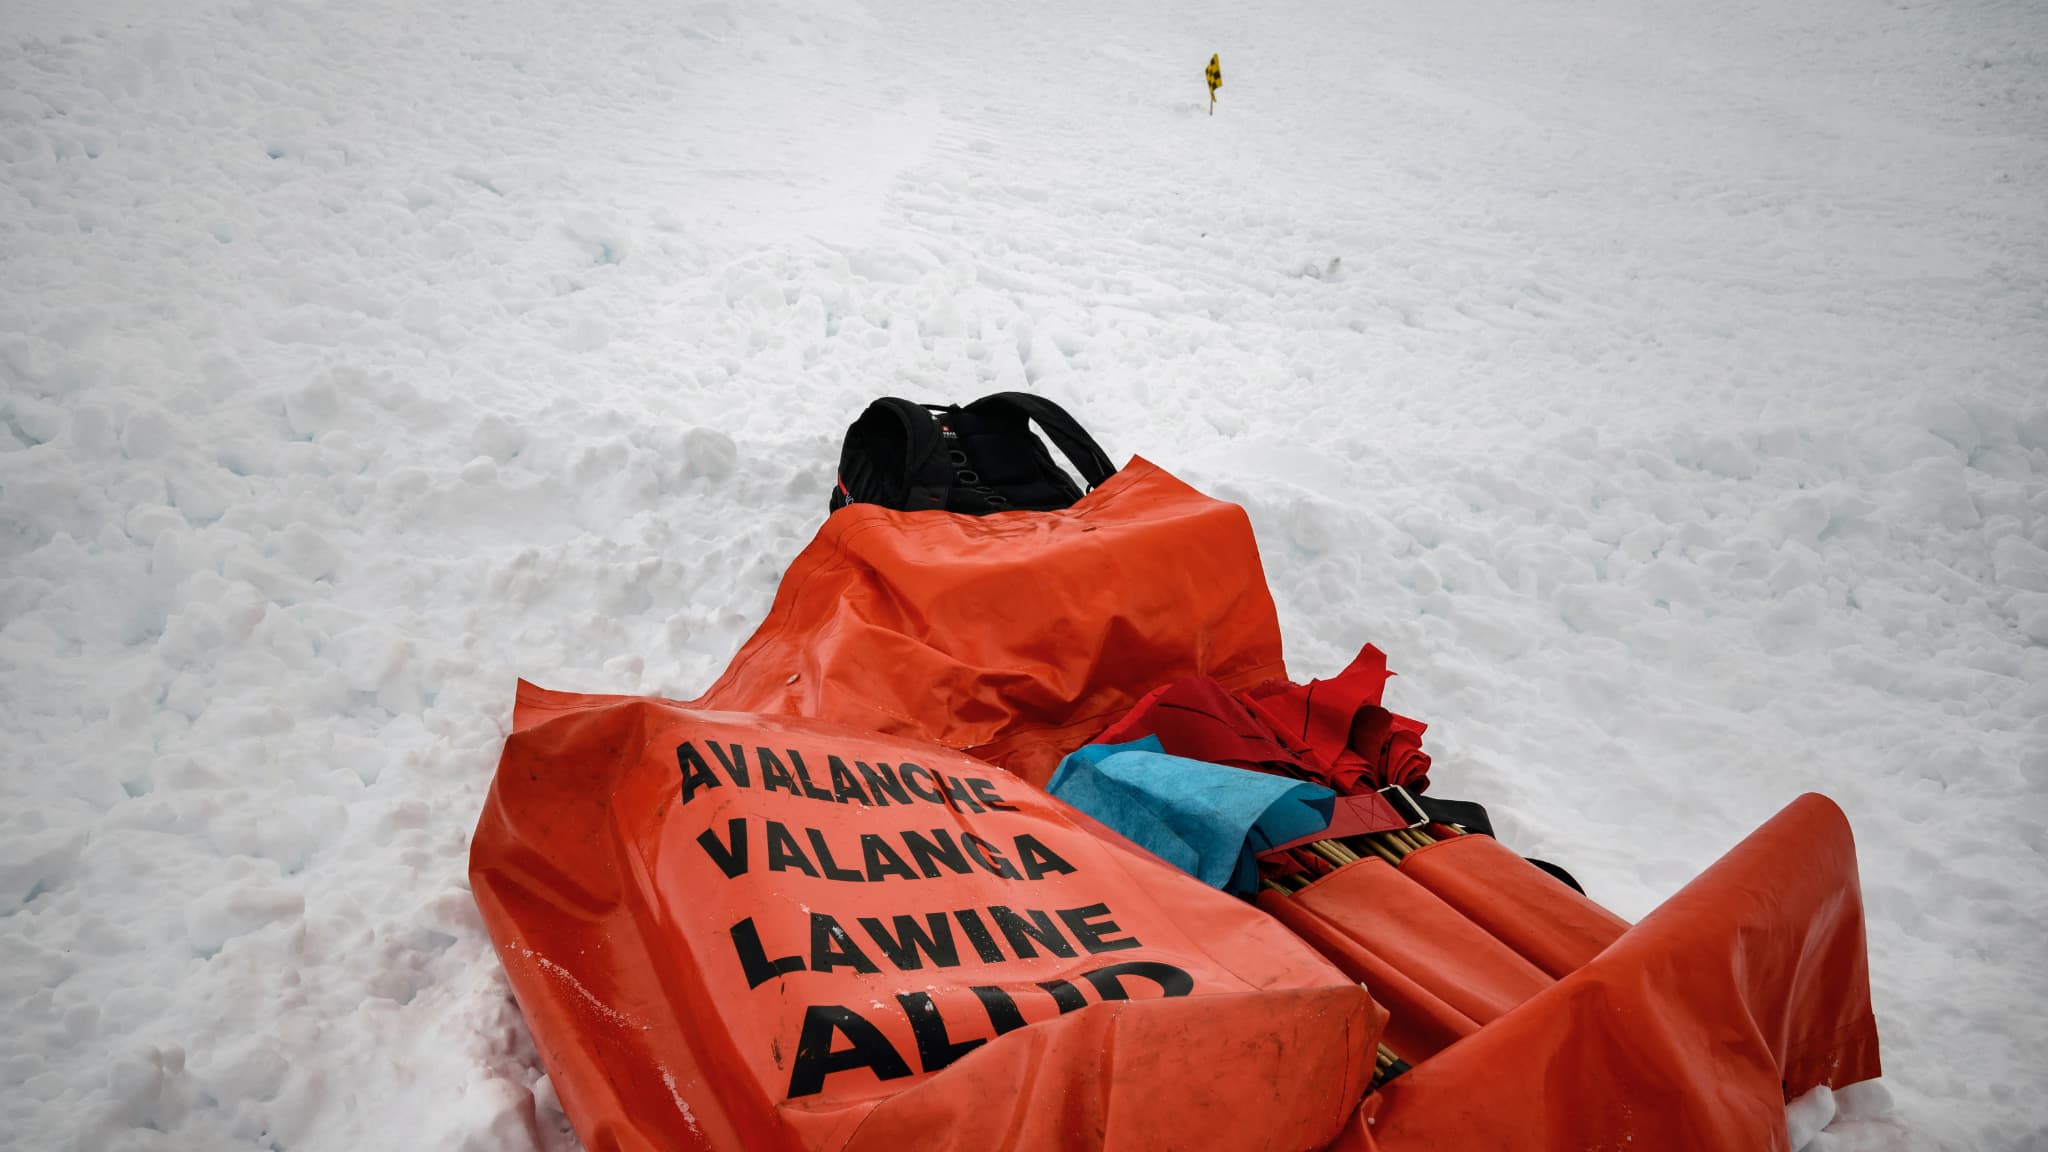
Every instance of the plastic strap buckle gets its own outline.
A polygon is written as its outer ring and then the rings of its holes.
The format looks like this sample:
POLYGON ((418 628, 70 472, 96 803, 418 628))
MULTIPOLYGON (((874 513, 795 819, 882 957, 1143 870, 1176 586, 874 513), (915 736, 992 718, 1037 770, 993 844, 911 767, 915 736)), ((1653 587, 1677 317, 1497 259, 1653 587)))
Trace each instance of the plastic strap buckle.
POLYGON ((1413 829, 1433 822, 1417 801, 1404 787, 1397 785, 1390 785, 1378 790, 1378 795, 1385 799, 1400 817, 1409 820, 1407 827, 1413 829))

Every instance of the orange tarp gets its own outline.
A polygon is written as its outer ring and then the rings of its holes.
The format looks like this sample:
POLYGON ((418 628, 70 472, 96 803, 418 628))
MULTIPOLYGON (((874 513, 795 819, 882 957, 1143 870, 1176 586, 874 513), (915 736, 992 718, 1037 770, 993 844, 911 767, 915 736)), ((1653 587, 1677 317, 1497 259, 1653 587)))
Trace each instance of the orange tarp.
POLYGON ((522 684, 515 722, 472 846, 472 886, 540 1053, 588 1149, 1032 1149, 1049 1147, 1311 1149, 1337 1136, 1365 1090, 1384 1013, 1361 988, 1266 915, 1117 840, 1096 835, 1069 808, 1001 770, 939 747, 802 719, 706 712, 666 701, 557 695, 522 684))
POLYGON ((1142 459, 1136 459, 1068 510, 980 517, 852 505, 831 515, 786 572, 766 620, 697 705, 708 708, 817 717, 870 731, 928 739, 968 753, 1043 786, 1065 754, 1094 737, 1152 688, 1191 675, 1207 675, 1234 689, 1285 676, 1278 623, 1248 519, 1240 507, 1206 497, 1142 459))

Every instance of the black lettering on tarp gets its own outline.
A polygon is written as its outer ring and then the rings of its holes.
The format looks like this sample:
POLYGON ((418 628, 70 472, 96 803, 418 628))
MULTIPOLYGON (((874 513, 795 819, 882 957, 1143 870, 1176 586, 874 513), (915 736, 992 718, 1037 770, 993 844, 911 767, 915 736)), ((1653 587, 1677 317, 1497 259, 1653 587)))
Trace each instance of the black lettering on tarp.
POLYGON ((729 744, 730 752, 722 749, 716 741, 708 741, 709 746, 736 786, 743 788, 750 788, 750 775, 742 745, 736 742, 729 744))
POLYGON ((925 913, 929 932, 920 927, 914 914, 894 916, 895 936, 877 917, 861 917, 858 922, 892 964, 901 971, 920 970, 923 966, 923 957, 928 955, 936 968, 956 968, 960 963, 950 923, 945 913, 925 913))
POLYGON ((891 874, 913 881, 918 876, 910 867, 881 836, 869 832, 861 835, 861 841, 866 877, 869 882, 876 882, 891 874))
POLYGON ((1022 879, 1021 875, 989 841, 971 833, 963 833, 960 839, 967 853, 985 870, 1001 878, 1015 880, 1022 879))
POLYGON ((896 998, 910 1021, 923 1071, 927 1074, 941 1070, 987 1041, 981 1038, 957 1042, 951 1040, 943 1017, 927 992, 899 993, 896 998))
POLYGON ((1054 980, 1039 983, 1038 986, 1049 994, 1058 1006, 1062 1015, 1084 1008, 1087 1002, 1083 993, 1072 984, 1064 980, 1054 980))
MULTIPOLYGON (((985 910, 1002 934, 1001 942, 978 909, 896 915, 886 923, 882 917, 859 917, 858 923, 895 970, 921 971, 928 961, 935 968, 959 968, 961 962, 954 922, 981 962, 995 965, 1012 959, 1001 947, 1005 940, 1018 960, 1036 959, 1040 948, 1065 959, 1078 955, 1044 911, 992 905, 985 910)), ((831 914, 810 913, 811 950, 808 962, 795 955, 769 959, 751 917, 740 921, 730 931, 751 988, 790 971, 828 971, 845 966, 870 975, 881 971, 831 914)), ((1099 903, 1086 908, 1058 910, 1053 914, 1066 923, 1091 954, 1143 946, 1135 938, 1101 939, 1119 928, 1103 919, 1109 910, 1099 903)), ((1132 962, 1096 970, 1111 973, 1096 985, 1114 988, 1114 979, 1122 975, 1148 976, 1160 982, 1168 995, 1184 995, 1192 980, 1179 970, 1132 962)), ((1057 1000, 1063 993, 1049 989, 1057 1000)), ((1105 999, 1121 998, 1104 992, 1105 999)))
POLYGON ((1010 996, 1002 988, 991 986, 972 986, 969 990, 982 1005, 997 1036, 1025 1027, 1026 1022, 1010 996))
POLYGON ((876 807, 887 806, 891 797, 897 804, 908 805, 910 801, 908 793, 902 783, 898 780, 894 769, 887 762, 879 762, 873 767, 864 762, 856 760, 855 767, 861 775, 876 807))
POLYGON ((1143 946, 1136 938, 1128 936, 1116 939, 1105 939, 1122 929, 1113 921, 1107 919, 1111 911, 1103 902, 1084 907, 1059 910, 1058 915, 1083 948, 1092 954, 1125 950, 1143 946))
POLYGON ((953 915, 982 961, 988 963, 1002 962, 1006 958, 977 912, 972 909, 954 910, 953 915))
POLYGON ((791 866, 817 879, 819 874, 793 836, 783 825, 775 821, 766 821, 766 840, 768 852, 768 868, 772 871, 785 871, 791 866))
POLYGON ((853 799, 865 807, 870 805, 867 795, 842 758, 836 755, 830 755, 827 760, 834 793, 834 800, 843 804, 853 799))
POLYGON ((729 931, 751 990, 786 973, 804 970, 805 965, 800 957, 793 954, 769 960, 751 916, 736 923, 729 931))
POLYGON ((985 812, 984 808, 972 798, 967 789, 958 778, 948 777, 934 773, 940 792, 945 795, 948 806, 958 810, 963 802, 973 813, 980 814, 985 812))
POLYGON ((800 753, 794 749, 789 749, 788 755, 801 782, 803 794, 811 799, 831 802, 835 799, 832 794, 816 787, 809 776, 807 767, 800 753))
POLYGON ((1194 987, 1193 977, 1184 970, 1169 964, 1153 961, 1129 961, 1083 972, 1081 976, 1090 983, 1103 1001, 1122 1001, 1130 998, 1120 982, 1122 977, 1133 976, 1151 980, 1160 986, 1164 998, 1187 996, 1194 987))
POLYGON ((864 974, 878 974, 881 970, 859 948, 833 916, 812 912, 811 917, 811 971, 828 972, 838 967, 851 967, 864 974))
POLYGON ((1032 943, 1033 939, 1055 955, 1065 958, 1075 957, 1077 953, 1071 944, 1063 937, 1045 912, 1034 909, 1025 909, 1022 916, 1007 906, 991 905, 988 910, 991 918, 1019 959, 1034 959, 1038 954, 1032 943))
POLYGON ((840 1005, 813 1005, 806 1008, 787 1094, 791 1099, 820 1093, 827 1075, 866 1067, 881 1081, 911 1076, 911 1069, 880 1030, 858 1014, 840 1005), (835 1034, 846 1037, 849 1047, 836 1053, 832 1050, 835 1034))
POLYGON ((934 867, 934 862, 945 863, 955 874, 967 874, 970 870, 966 857, 945 829, 931 829, 932 841, 917 833, 906 830, 901 833, 907 849, 926 878, 936 878, 942 873, 934 867))
POLYGON ((748 871, 748 844, 747 823, 744 818, 733 818, 728 821, 728 840, 722 843, 713 829, 707 827, 696 839, 705 852, 728 879, 735 879, 748 871))
MULTIPOLYGON (((886 762, 853 761, 851 769, 843 756, 826 753, 830 792, 812 778, 802 752, 791 747, 780 754, 764 746, 755 746, 754 752, 763 791, 785 791, 794 796, 842 804, 859 801, 863 806, 885 807, 892 801, 907 805, 912 795, 928 802, 976 814, 992 811, 1019 811, 1017 806, 1004 800, 991 779, 949 776, 908 761, 893 767, 886 762)), ((685 741, 676 746, 682 799, 686 804, 699 791, 726 783, 712 770, 694 741, 685 741)), ((739 742, 705 741, 731 783, 742 788, 753 787, 745 746, 739 742)))
POLYGON ((902 762, 897 770, 904 784, 910 791, 931 803, 942 804, 946 803, 946 797, 929 785, 921 786, 913 781, 913 772, 929 781, 934 779, 933 774, 922 766, 909 762, 902 762))
POLYGON ((699 789, 719 787, 721 783, 712 772, 692 742, 686 741, 676 747, 680 776, 680 794, 682 803, 687 804, 699 789))
MULTIPOLYGON (((946 829, 900 832, 907 855, 895 848, 885 834, 861 833, 859 867, 840 864, 832 846, 825 830, 812 827, 790 827, 777 820, 764 820, 767 871, 799 871, 814 877, 842 883, 877 882, 893 877, 908 880, 970 874, 976 869, 1007 880, 1037 880, 1050 873, 1071 873, 1076 869, 1030 835, 1018 836, 1015 847, 1026 868, 1021 873, 994 843, 967 832, 957 842, 946 829)), ((727 833, 722 839, 714 826, 702 830, 696 839, 709 858, 731 880, 747 873, 751 867, 750 818, 736 817, 726 821, 727 833)), ((1089 929, 1099 935, 1114 933, 1114 925, 1089 929)))
POLYGON ((1006 802, 996 793, 992 782, 982 778, 969 777, 967 783, 974 795, 991 810, 1002 811, 1018 811, 1016 806, 1006 802))
POLYGON ((763 779, 762 790, 765 792, 780 789, 788 791, 792 795, 800 795, 796 782, 786 767, 772 751, 764 747, 757 747, 757 760, 763 779))
POLYGON ((1015 841, 1015 848, 1026 879, 1037 880, 1048 872, 1073 873, 1076 869, 1030 834, 1020 834, 1015 841))
POLYGON ((863 880, 862 873, 849 869, 839 867, 834 860, 821 830, 812 827, 806 832, 826 879, 844 882, 859 882, 863 880))

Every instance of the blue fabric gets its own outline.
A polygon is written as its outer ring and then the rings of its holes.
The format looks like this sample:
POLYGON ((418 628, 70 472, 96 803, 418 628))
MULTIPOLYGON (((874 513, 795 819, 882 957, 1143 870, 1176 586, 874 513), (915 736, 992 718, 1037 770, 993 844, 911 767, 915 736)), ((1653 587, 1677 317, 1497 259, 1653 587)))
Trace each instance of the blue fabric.
POLYGON ((1049 783, 1047 791, 1213 887, 1244 896, 1255 893, 1258 881, 1255 853, 1328 828, 1336 793, 1316 784, 1165 754, 1157 737, 1150 736, 1125 744, 1084 746, 1064 759, 1049 783))

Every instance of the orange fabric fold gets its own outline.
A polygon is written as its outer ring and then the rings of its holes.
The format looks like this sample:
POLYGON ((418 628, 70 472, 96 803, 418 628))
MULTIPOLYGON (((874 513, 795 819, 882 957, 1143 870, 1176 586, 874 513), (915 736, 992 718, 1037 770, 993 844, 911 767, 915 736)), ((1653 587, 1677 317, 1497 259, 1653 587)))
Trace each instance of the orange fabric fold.
POLYGON ((784 576, 768 616, 714 685, 692 704, 710 709, 807 716, 879 733, 930 740, 999 766, 1042 787, 1064 756, 1108 727, 1152 688, 1190 676, 1211 676, 1233 690, 1285 676, 1278 622, 1248 518, 1240 507, 1206 497, 1150 463, 1138 458, 1065 511, 971 516, 852 505, 831 515, 784 576))
POLYGON ((1401 862, 1401 872, 1551 977, 1560 978, 1578 969, 1625 932, 1629 924, 1486 835, 1467 835, 1448 838, 1406 855, 1401 862))
POLYGON ((1367 1098, 1356 1121, 1332 1148, 1346 1152, 1436 1152, 1447 1149, 1559 1152, 1589 1148, 1646 1148, 1669 1152, 1753 1152, 1787 1147, 1783 1102, 1823 1083, 1837 1088, 1881 1074, 1854 849, 1846 819, 1829 799, 1811 794, 1801 797, 1577 971, 1367 1098))

